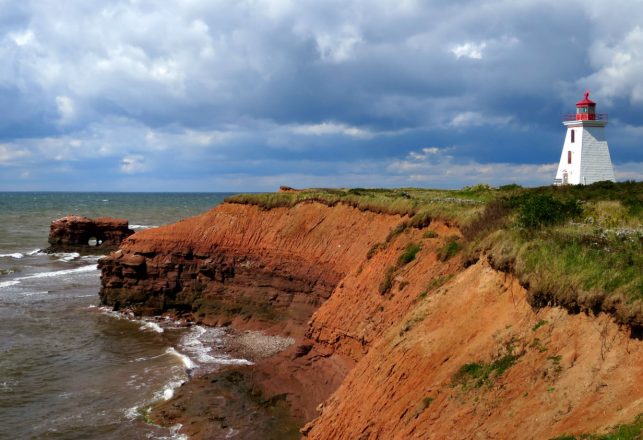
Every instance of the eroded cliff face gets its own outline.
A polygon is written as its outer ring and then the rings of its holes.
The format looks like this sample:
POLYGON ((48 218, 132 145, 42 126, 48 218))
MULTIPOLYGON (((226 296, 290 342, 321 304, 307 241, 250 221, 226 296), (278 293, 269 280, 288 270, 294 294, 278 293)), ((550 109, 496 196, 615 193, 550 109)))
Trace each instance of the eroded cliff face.
POLYGON ((547 439, 564 434, 596 432, 617 424, 632 422, 643 409, 643 345, 640 340, 630 339, 627 329, 619 328, 609 316, 570 315, 560 308, 549 308, 533 311, 526 301, 526 292, 513 276, 497 272, 483 261, 459 273, 449 281, 420 299, 412 310, 392 324, 350 372, 339 388, 320 408, 320 416, 303 429, 307 439, 502 439, 506 438, 547 439))
MULTIPOLYGON (((458 256, 444 258, 445 245, 461 235, 457 228, 436 220, 423 229, 409 228, 390 234, 403 218, 359 211, 343 205, 331 207, 311 203, 265 211, 252 206, 224 204, 207 213, 176 224, 135 234, 115 253, 101 262, 103 272, 101 298, 107 304, 152 313, 170 310, 188 311, 209 324, 229 322, 240 328, 252 327, 296 337, 296 343, 288 350, 256 363, 249 376, 266 396, 286 394, 295 418, 311 421, 301 432, 309 439, 549 438, 566 433, 595 432, 618 423, 631 422, 643 407, 643 344, 606 316, 571 315, 559 308, 532 309, 527 303, 525 291, 513 276, 493 270, 484 259, 466 269, 458 256), (399 262, 410 243, 420 247, 412 260, 399 262), (387 289, 381 284, 388 277, 387 289)), ((187 424, 188 418, 175 418, 193 438, 209 438, 202 433, 217 431, 187 424)), ((199 395, 180 389, 177 399, 211 395, 205 387, 199 395)))
POLYGON ((118 309, 126 307, 143 314, 156 314, 168 311, 187 312, 209 324, 234 322, 238 325, 268 324, 283 325, 301 333, 310 316, 329 295, 342 278, 363 260, 370 246, 384 239, 392 227, 401 221, 399 216, 383 216, 343 206, 331 208, 318 204, 303 204, 290 209, 283 208, 266 211, 247 205, 224 204, 204 214, 164 227, 138 232, 124 243, 119 250, 98 262, 102 272, 101 302, 118 309))

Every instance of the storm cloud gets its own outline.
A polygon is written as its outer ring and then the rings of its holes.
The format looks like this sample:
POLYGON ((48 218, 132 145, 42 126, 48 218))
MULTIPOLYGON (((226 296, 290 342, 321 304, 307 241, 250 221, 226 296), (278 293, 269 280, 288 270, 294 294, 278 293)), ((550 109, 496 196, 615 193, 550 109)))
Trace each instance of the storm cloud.
POLYGON ((23 1, 0 0, 0 190, 99 190, 202 191, 272 190, 282 183, 293 186, 423 186, 454 187, 481 182, 493 183, 550 184, 565 136, 560 116, 574 110, 574 104, 588 88, 601 111, 611 113, 607 133, 618 179, 643 178, 643 1, 493 1, 333 0, 321 2, 277 0, 207 1, 203 0, 23 1))

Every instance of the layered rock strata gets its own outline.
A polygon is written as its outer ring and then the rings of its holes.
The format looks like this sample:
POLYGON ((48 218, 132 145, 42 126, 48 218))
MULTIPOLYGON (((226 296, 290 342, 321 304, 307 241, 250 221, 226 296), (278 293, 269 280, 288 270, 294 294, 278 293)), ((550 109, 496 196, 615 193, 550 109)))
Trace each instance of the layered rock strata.
POLYGON ((283 208, 266 211, 247 205, 224 204, 202 215, 162 228, 141 231, 124 242, 120 249, 98 262, 102 272, 101 302, 117 309, 126 307, 142 314, 156 314, 168 311, 193 314, 198 319, 210 324, 220 324, 234 322, 238 325, 278 325, 303 334, 304 325, 315 310, 325 301, 342 278, 362 260, 371 246, 384 239, 392 227, 399 223, 401 217, 379 215, 344 206, 331 208, 318 204, 303 204, 290 209, 283 208))

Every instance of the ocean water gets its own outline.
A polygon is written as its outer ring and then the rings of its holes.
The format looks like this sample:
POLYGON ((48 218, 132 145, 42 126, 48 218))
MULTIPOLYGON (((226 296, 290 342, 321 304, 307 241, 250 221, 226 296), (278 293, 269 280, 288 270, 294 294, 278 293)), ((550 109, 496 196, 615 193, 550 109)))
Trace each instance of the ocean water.
POLYGON ((46 247, 50 221, 68 214, 127 218, 134 230, 167 224, 202 212, 220 203, 227 194, 95 193, 0 193, 0 439, 163 439, 182 438, 176 432, 179 427, 163 428, 146 423, 144 414, 152 403, 171 397, 174 389, 196 371, 216 368, 220 364, 247 362, 231 358, 221 350, 225 329, 199 327, 182 328, 169 321, 152 318, 140 320, 99 307, 98 295, 100 280, 96 264, 100 255, 80 255, 76 253, 45 254, 39 251, 46 247))

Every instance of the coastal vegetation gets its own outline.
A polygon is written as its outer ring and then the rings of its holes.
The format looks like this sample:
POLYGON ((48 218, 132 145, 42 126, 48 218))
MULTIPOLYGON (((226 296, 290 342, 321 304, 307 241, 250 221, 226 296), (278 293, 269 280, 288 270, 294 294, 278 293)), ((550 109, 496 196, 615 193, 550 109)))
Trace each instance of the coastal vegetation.
POLYGON ((420 245, 416 243, 409 243, 402 254, 399 256, 397 264, 399 268, 409 263, 415 259, 417 254, 421 249, 420 245))
POLYGON ((393 286, 393 284, 397 271, 404 266, 415 260, 417 253, 421 250, 421 246, 416 243, 409 243, 403 252, 399 257, 395 265, 388 267, 385 273, 384 278, 380 284, 379 289, 380 294, 385 294, 389 292, 393 286))
POLYGON ((583 434, 575 436, 573 435, 563 435, 550 440, 635 440, 640 439, 643 432, 643 413, 638 415, 632 423, 628 424, 619 425, 613 428, 609 433, 603 434, 583 434))
POLYGON ((514 338, 504 344, 500 354, 490 362, 476 362, 468 363, 459 368, 452 378, 452 387, 460 386, 464 392, 473 388, 480 388, 484 386, 491 386, 497 378, 501 376, 518 361, 521 356, 525 354, 525 348, 517 349, 515 344, 520 341, 514 338))
MULTIPOLYGON (((360 210, 400 216, 400 224, 392 229, 386 242, 373 245, 368 257, 385 248, 387 243, 410 227, 423 229, 435 219, 459 226, 464 238, 448 237, 437 258, 444 262, 461 252, 465 266, 485 257, 495 269, 515 274, 527 289, 532 306, 560 305, 573 312, 609 312, 618 323, 630 326, 634 334, 639 334, 643 325, 641 306, 643 293, 643 182, 600 182, 590 185, 526 188, 513 184, 495 188, 484 184, 453 190, 441 190, 410 188, 392 189, 314 189, 264 194, 243 194, 226 198, 227 203, 251 204, 265 210, 315 202, 331 206, 345 204, 360 210)), ((392 268, 382 283, 380 292, 389 290, 396 272, 392 268)), ((405 254, 414 258, 417 251, 406 249, 405 254)), ((435 237, 434 233, 426 231, 426 237, 435 237)))
POLYGON ((330 206, 345 204, 356 208, 362 211, 368 211, 381 214, 399 215, 408 217, 409 222, 408 226, 415 226, 420 225, 429 218, 440 218, 453 221, 461 225, 466 224, 474 219, 476 215, 484 208, 484 203, 495 198, 494 190, 487 185, 479 185, 474 187, 468 187, 458 191, 410 188, 390 189, 309 189, 291 192, 248 194, 241 194, 226 198, 226 202, 255 205, 265 210, 283 207, 292 207, 298 204, 315 202, 330 206))
POLYGON ((465 390, 472 388, 479 388, 485 385, 491 385, 494 379, 502 375, 508 369, 516 363, 518 357, 512 353, 507 354, 489 363, 476 362, 463 365, 454 376, 452 382, 454 386, 459 385, 465 390))

